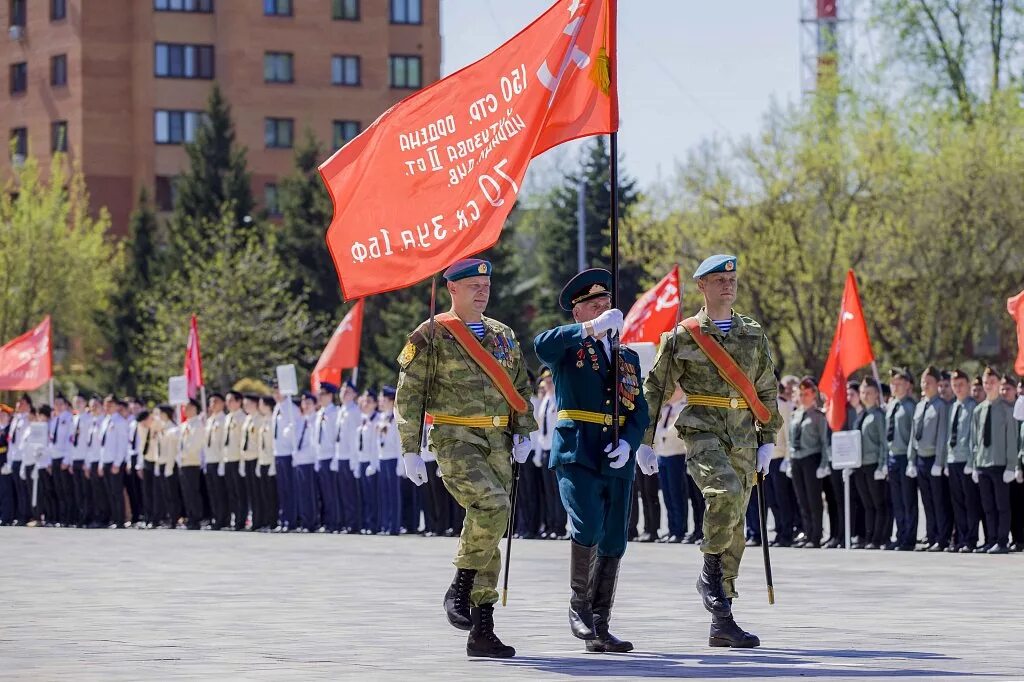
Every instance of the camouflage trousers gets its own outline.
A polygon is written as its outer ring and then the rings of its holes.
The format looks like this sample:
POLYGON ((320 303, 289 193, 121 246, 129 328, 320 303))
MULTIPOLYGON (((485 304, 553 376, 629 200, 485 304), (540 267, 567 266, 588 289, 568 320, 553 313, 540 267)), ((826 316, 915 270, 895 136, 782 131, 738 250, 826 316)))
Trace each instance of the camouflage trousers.
POLYGON ((433 439, 436 450, 437 461, 445 487, 467 512, 454 565, 461 569, 472 569, 477 571, 470 602, 476 606, 496 603, 498 598, 497 586, 501 565, 500 541, 506 532, 510 511, 509 491, 512 478, 512 471, 510 455, 511 440, 506 433, 497 429, 474 430, 487 439, 488 446, 470 442, 433 439))
POLYGON ((704 495, 706 506, 703 527, 704 537, 701 552, 722 555, 723 581, 726 594, 730 599, 738 597, 735 584, 745 546, 744 527, 745 515, 755 478, 756 452, 755 448, 729 448, 713 433, 688 438, 687 470, 704 495))

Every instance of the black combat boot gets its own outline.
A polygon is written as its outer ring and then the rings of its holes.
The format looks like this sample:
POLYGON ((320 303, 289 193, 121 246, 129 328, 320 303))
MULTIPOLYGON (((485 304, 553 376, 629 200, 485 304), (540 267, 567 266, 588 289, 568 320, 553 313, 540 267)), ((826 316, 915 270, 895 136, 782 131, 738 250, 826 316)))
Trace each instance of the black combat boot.
POLYGON ((731 607, 724 591, 721 560, 722 554, 706 554, 704 556, 704 565, 696 585, 698 592, 702 597, 704 608, 715 616, 731 616, 731 607))
POLYGON ((713 614, 709 637, 709 646, 714 647, 745 648, 754 648, 759 646, 760 642, 758 637, 743 630, 735 621, 732 615, 722 616, 713 614))
POLYGON ((514 648, 503 643, 494 632, 494 625, 493 616, 494 608, 493 604, 489 604, 471 608, 472 625, 467 644, 467 655, 471 657, 506 658, 513 657, 516 653, 514 648))
POLYGON ((471 630, 472 626, 470 598, 477 570, 469 569, 457 569, 455 577, 444 598, 444 606, 449 623, 457 629, 467 631, 471 630))
POLYGON ((571 594, 570 598, 569 621, 572 634, 579 639, 590 640, 595 639, 596 635, 593 629, 593 617, 590 600, 591 594, 591 576, 596 556, 596 546, 587 547, 572 541, 571 546, 570 581, 571 594))
POLYGON ((610 611, 613 605, 620 559, 611 557, 597 556, 591 583, 591 605, 593 613, 593 628, 596 638, 586 641, 586 651, 597 653, 623 653, 631 651, 634 647, 631 642, 620 640, 609 632, 610 611))

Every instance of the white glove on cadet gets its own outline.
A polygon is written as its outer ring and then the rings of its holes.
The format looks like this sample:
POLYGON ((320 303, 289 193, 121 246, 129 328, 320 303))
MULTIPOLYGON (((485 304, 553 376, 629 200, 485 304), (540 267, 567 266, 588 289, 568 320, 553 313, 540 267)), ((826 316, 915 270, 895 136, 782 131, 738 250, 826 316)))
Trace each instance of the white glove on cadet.
POLYGON ((873 476, 875 481, 883 481, 887 479, 887 469, 876 469, 873 476))
POLYGON ((533 452, 533 448, 530 439, 519 435, 513 435, 513 445, 512 454, 513 458, 517 464, 524 464, 533 452))
POLYGON ((604 334, 611 333, 619 334, 623 327, 623 313, 617 309, 611 309, 606 311, 594 320, 590 322, 595 337, 599 337, 604 334))
POLYGON ((775 445, 772 443, 765 443, 760 446, 757 451, 756 462, 756 472, 768 476, 770 464, 774 450, 775 445))
POLYGON ((610 464, 611 468, 618 469, 624 467, 629 458, 630 452, 629 444, 625 440, 620 439, 617 446, 613 448, 611 443, 604 449, 609 459, 613 460, 610 464))
POLYGON ((1016 476, 1015 471, 1011 470, 1004 470, 1003 477, 1003 482, 1007 484, 1011 483, 1015 480, 1016 476))
POLYGON ((659 473, 658 459, 656 454, 651 447, 645 444, 641 444, 638 449, 636 454, 637 458, 637 462, 643 474, 650 476, 659 473))
POLYGON ((942 476, 942 467, 934 463, 931 468, 930 473, 932 477, 937 477, 942 476))
POLYGON ((351 460, 355 463, 351 466, 351 470, 355 479, 360 479, 362 474, 361 470, 361 466, 358 460, 351 460))
POLYGON ((226 473, 226 462, 222 461, 218 464, 217 473, 218 477, 224 477, 226 473))
POLYGON ((816 478, 821 479, 827 478, 830 474, 831 470, 827 463, 816 470, 816 478))
POLYGON ((975 470, 974 469, 971 473, 972 480, 975 484, 979 484, 979 473, 975 470))
POLYGON ((238 464, 239 476, 241 478, 245 478, 246 474, 246 469, 244 461, 239 460, 238 464))
POLYGON ((905 472, 905 475, 910 478, 917 478, 918 474, 917 468, 915 462, 909 463, 905 472))
POLYGON ((403 453, 403 462, 407 478, 417 486, 425 484, 428 480, 427 469, 424 461, 420 455, 415 453, 403 453))
POLYGON ((791 460, 787 457, 782 460, 780 467, 780 472, 787 474, 791 471, 791 460))

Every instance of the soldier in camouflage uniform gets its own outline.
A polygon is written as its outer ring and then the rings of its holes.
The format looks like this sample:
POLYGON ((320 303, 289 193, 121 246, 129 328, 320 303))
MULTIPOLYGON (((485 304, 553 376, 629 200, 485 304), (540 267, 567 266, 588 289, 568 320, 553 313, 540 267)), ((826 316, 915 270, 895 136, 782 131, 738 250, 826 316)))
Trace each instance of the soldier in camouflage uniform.
POLYGON ((736 296, 736 257, 723 255, 705 259, 694 275, 706 303, 696 317, 702 331, 717 340, 749 378, 770 414, 768 423, 758 424, 737 390, 727 383, 684 326, 663 335, 658 358, 645 383, 645 393, 652 419, 643 443, 651 443, 659 409, 679 385, 687 395, 688 402, 675 425, 687 447, 687 469, 706 498, 707 508, 704 520, 704 567, 697 585, 706 609, 713 615, 709 644, 713 646, 752 647, 760 645, 757 637, 743 631, 732 618, 732 601, 737 595, 735 584, 744 547, 744 517, 757 471, 767 474, 776 435, 781 423, 776 400, 777 380, 768 342, 761 326, 749 317, 735 313, 731 308, 736 296))
MULTIPOLYGON (((426 481, 426 468, 419 454, 424 382, 429 372, 430 386, 426 410, 434 419, 429 439, 446 487, 467 513, 455 561, 457 572, 444 600, 447 617, 454 627, 470 631, 467 652, 470 656, 511 657, 516 650, 503 644, 493 632, 493 606, 499 596, 496 589, 501 563, 499 543, 508 526, 512 472, 510 453, 521 464, 532 452, 529 435, 537 426, 530 410, 514 411, 497 385, 438 316, 431 347, 429 322, 422 323, 411 335, 398 360, 401 368, 395 407, 408 478, 418 486, 426 481)), ((456 324, 467 327, 486 359, 528 407, 531 390, 521 349, 510 327, 482 315, 489 297, 491 264, 471 258, 457 263, 444 272, 456 324)))

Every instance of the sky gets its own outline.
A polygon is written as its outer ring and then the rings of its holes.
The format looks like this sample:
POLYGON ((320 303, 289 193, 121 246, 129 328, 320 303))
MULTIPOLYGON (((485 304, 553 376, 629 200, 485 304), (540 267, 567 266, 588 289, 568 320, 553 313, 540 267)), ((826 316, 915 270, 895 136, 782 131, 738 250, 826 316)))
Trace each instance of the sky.
MULTIPOLYGON (((672 176, 677 160, 685 159, 687 152, 709 137, 734 138, 756 133, 773 100, 783 104, 799 99, 801 86, 799 0, 619 0, 620 139, 625 171, 646 186, 672 176)), ((441 0, 441 26, 443 45, 442 73, 447 75, 479 59, 524 28, 552 4, 552 0, 441 0)), ((559 158, 578 153, 570 150, 559 158)))

